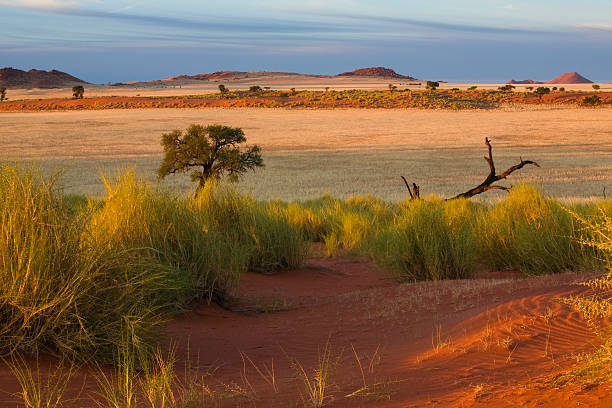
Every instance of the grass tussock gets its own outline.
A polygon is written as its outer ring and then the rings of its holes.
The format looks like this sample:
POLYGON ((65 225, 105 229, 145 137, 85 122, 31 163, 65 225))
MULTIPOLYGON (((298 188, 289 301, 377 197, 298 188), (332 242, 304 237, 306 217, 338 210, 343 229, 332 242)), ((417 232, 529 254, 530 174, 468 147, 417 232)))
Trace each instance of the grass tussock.
POLYGON ((557 378, 557 382, 579 381, 584 382, 600 383, 612 380, 612 328, 609 321, 612 317, 612 205, 602 206, 599 217, 586 218, 580 215, 574 214, 584 228, 585 233, 581 241, 585 245, 592 247, 598 250, 608 268, 608 272, 602 276, 588 281, 581 284, 591 289, 591 293, 584 296, 576 296, 567 298, 563 301, 582 313, 601 339, 602 343, 595 353, 586 357, 579 368, 557 378))
POLYGON ((426 280, 457 279, 469 277, 476 266, 477 250, 473 228, 477 213, 476 206, 465 200, 445 202, 432 198, 431 199, 408 202, 400 208, 394 220, 373 239, 370 245, 370 252, 376 262, 391 272, 400 280, 426 280))

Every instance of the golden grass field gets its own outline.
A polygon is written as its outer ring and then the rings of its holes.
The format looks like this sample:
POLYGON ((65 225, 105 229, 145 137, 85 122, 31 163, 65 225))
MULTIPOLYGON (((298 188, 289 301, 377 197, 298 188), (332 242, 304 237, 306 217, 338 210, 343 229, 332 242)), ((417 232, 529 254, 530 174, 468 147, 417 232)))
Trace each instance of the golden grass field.
MULTIPOLYGON (((393 200, 405 198, 405 191, 400 175, 420 185, 424 194, 454 195, 481 182, 489 171, 482 157, 486 152, 484 137, 491 138, 498 171, 518 162, 520 156, 539 162, 542 168, 526 168, 511 176, 508 185, 523 178, 542 186, 545 192, 558 196, 577 197, 603 196, 604 186, 612 193, 612 110, 608 108, 592 109, 530 108, 482 111, 369 110, 290 110, 250 108, 246 109, 122 110, 33 113, 0 113, 2 161, 38 161, 46 171, 65 169, 65 188, 67 193, 103 194, 98 170, 113 174, 118 168, 133 167, 140 176, 153 181, 163 153, 160 144, 160 134, 176 129, 183 129, 192 123, 208 124, 217 123, 243 128, 250 144, 259 144, 263 149, 265 168, 245 177, 239 187, 259 198, 301 199, 318 196, 326 192, 342 197, 358 194, 370 194, 393 200)), ((174 176, 163 183, 180 190, 192 188, 187 176, 174 176)))

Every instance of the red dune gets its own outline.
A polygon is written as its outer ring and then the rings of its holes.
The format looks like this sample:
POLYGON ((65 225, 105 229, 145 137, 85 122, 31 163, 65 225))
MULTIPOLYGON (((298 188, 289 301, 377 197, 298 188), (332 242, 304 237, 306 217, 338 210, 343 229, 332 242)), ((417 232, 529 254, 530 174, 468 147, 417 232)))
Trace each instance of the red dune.
POLYGON ((546 84, 570 84, 589 83, 593 82, 582 76, 576 72, 572 72, 570 73, 565 73, 558 77, 550 81, 546 82, 546 84))

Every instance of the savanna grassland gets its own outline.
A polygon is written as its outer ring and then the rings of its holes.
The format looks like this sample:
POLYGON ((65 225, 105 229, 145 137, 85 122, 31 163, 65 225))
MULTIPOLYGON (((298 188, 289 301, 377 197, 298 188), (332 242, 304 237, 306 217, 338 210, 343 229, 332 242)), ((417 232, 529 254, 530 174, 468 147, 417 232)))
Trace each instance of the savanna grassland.
POLYGON ((560 406, 569 399, 604 408, 610 397, 609 274, 612 201, 603 197, 612 177, 612 111, 608 107, 518 106, 482 110, 358 109, 335 99, 315 107, 342 107, 351 109, 113 109, 54 112, 0 112, 2 165, 0 172, 1 269, 0 304, 3 401, 28 407, 49 406, 156 407, 286 407, 507 406, 508 399, 524 406, 560 406), (160 134, 192 124, 218 123, 243 128, 249 143, 261 146, 266 167, 248 175, 237 186, 209 183, 196 195, 186 176, 174 176, 158 185, 154 175, 162 157, 160 134), (480 183, 487 174, 485 137, 491 138, 496 167, 501 171, 523 159, 536 160, 542 168, 525 167, 501 184, 515 186, 510 193, 490 192, 491 200, 443 200, 480 183), (408 200, 400 175, 420 185, 424 200, 408 200))
MULTIPOLYGON (((409 110, 303 110, 249 109, 125 110, 52 113, 0 113, 3 130, 0 134, 3 160, 36 161, 46 169, 65 169, 64 185, 66 193, 81 193, 101 197, 105 192, 99 180, 99 168, 109 175, 124 167, 134 168, 138 176, 153 182, 162 154, 159 135, 170 130, 186 128, 190 123, 218 123, 243 128, 249 143, 261 145, 264 153, 266 167, 246 176, 238 187, 258 198, 291 200, 317 197, 327 192, 338 197, 369 194, 393 201, 405 199, 405 193, 400 174, 422 186, 424 194, 454 195, 480 183, 489 170, 482 157, 486 152, 484 137, 491 137, 498 166, 506 168, 518 162, 519 157, 538 161, 542 168, 526 168, 509 180, 525 179, 542 187, 545 192, 558 196, 579 197, 601 196, 610 178, 612 146, 610 131, 612 111, 606 108, 592 109, 568 109, 465 111, 461 112, 409 110)), ((182 192, 192 189, 187 177, 175 177, 164 183, 182 192)))

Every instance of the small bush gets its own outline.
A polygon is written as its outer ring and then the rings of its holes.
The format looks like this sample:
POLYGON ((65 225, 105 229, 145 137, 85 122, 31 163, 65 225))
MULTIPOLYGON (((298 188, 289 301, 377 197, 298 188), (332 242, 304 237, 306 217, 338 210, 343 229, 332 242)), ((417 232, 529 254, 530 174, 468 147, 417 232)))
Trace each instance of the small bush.
POLYGON ((598 105, 602 103, 602 102, 601 98, 597 95, 591 95, 593 96, 585 97, 583 98, 582 103, 586 105, 598 105))

